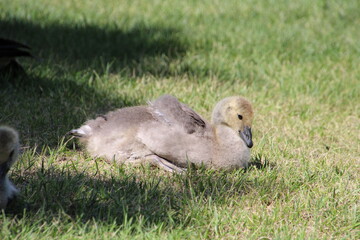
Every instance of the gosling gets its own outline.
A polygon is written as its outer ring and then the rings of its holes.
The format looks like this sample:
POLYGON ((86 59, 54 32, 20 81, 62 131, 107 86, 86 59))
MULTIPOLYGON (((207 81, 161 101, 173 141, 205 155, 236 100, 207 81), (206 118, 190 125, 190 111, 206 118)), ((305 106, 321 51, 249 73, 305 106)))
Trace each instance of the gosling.
POLYGON ((30 51, 30 47, 22 43, 12 40, 8 39, 0 38, 0 74, 11 74, 15 76, 19 75, 20 74, 24 74, 25 72, 24 70, 17 60, 17 58, 22 57, 28 57, 32 58, 33 57, 29 51, 30 51))
POLYGON ((104 157, 109 160, 113 160, 125 163, 150 163, 171 172, 182 172, 190 163, 216 169, 233 169, 247 167, 250 159, 250 149, 253 145, 251 128, 253 117, 253 112, 251 103, 243 97, 235 96, 226 98, 217 103, 213 111, 211 123, 174 97, 169 95, 164 95, 145 106, 138 106, 122 108, 87 122, 78 129, 71 130, 69 133, 76 137, 80 138, 80 142, 84 144, 88 152, 94 157, 104 157))
POLYGON ((13 129, 9 127, 0 126, 0 209, 5 209, 9 201, 15 197, 18 193, 17 189, 9 179, 7 174, 12 165, 17 161, 19 149, 19 140, 18 133, 13 129))

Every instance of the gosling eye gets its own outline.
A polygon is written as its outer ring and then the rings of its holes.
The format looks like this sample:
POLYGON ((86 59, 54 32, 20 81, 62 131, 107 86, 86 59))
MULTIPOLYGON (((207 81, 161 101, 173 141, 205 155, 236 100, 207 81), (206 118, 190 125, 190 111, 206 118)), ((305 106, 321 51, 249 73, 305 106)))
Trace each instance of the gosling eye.
POLYGON ((242 120, 243 118, 243 116, 239 114, 238 115, 238 119, 242 120))

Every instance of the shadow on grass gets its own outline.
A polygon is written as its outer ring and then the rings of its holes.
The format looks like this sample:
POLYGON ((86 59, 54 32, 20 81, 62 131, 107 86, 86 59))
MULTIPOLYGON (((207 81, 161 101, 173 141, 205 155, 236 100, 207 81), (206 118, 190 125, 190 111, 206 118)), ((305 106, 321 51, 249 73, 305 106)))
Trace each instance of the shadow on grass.
POLYGON ((271 162, 270 162, 268 158, 260 154, 258 154, 254 157, 253 157, 249 163, 248 167, 244 170, 247 171, 249 171, 253 169, 263 169, 268 168, 272 169, 276 166, 275 163, 271 162))
POLYGON ((32 76, 25 79, 20 78, 10 82, 0 81, 0 113, 0 123, 14 127, 20 132, 22 144, 38 145, 40 149, 44 146, 48 146, 52 147, 57 146, 60 139, 65 133, 81 124, 88 118, 115 108, 138 104, 137 100, 124 96, 110 97, 108 94, 100 92, 95 89, 84 84, 78 83, 61 77, 45 78, 32 76))
POLYGON ((25 182, 23 189, 22 196, 11 203, 7 210, 7 214, 16 216, 21 219, 25 209, 28 214, 46 214, 41 218, 46 221, 58 216, 60 211, 73 218, 85 222, 93 219, 108 223, 114 223, 120 224, 132 218, 137 219, 143 217, 147 223, 155 223, 164 222, 171 212, 179 210, 175 198, 175 194, 171 188, 161 189, 159 186, 159 180, 139 181, 134 177, 126 175, 108 180, 99 179, 96 177, 91 177, 85 174, 71 174, 66 171, 57 171, 53 169, 46 169, 48 170, 36 172, 19 180, 25 182))
POLYGON ((23 218, 25 209, 28 217, 33 215, 35 223, 39 217, 41 221, 50 222, 55 218, 61 217, 61 212, 75 221, 86 222, 92 220, 99 220, 104 223, 115 223, 121 225, 130 221, 137 222, 142 219, 145 226, 162 223, 170 227, 180 224, 184 226, 191 224, 192 219, 198 218, 207 206, 202 203, 208 202, 210 198, 214 204, 227 204, 228 198, 240 197, 249 192, 248 185, 252 184, 244 171, 239 170, 230 174, 202 169, 192 170, 183 175, 175 175, 170 177, 148 176, 144 179, 133 174, 128 174, 120 167, 115 176, 105 179, 99 174, 89 175, 89 173, 75 173, 67 167, 61 170, 51 167, 37 169, 36 171, 28 170, 21 172, 15 172, 12 177, 16 183, 21 183, 22 196, 10 204, 6 212, 9 217, 23 218))
POLYGON ((186 53, 187 40, 181 35, 181 31, 177 29, 158 26, 147 26, 141 23, 127 30, 121 29, 117 26, 107 26, 103 28, 89 24, 81 25, 69 25, 57 23, 42 24, 20 19, 0 19, 1 37, 10 38, 24 43, 32 47, 32 54, 42 61, 31 61, 34 69, 25 69, 29 76, 11 80, 7 82, 1 76, 0 83, 0 124, 7 124, 18 129, 22 138, 22 142, 27 144, 52 147, 57 145, 60 137, 73 128, 77 127, 87 119, 97 114, 101 114, 115 108, 138 104, 138 100, 123 96, 111 97, 106 93, 99 92, 96 88, 89 85, 80 83, 82 76, 77 75, 93 72, 97 74, 119 72, 124 76, 129 78, 145 74, 160 75, 174 74, 168 67, 186 53), (76 75, 76 82, 68 78, 76 75))
POLYGON ((40 24, 20 19, 0 19, 1 37, 11 38, 25 43, 32 47, 32 51, 33 55, 53 65, 59 65, 66 69, 75 71, 87 69, 94 70, 101 74, 110 63, 112 70, 117 72, 122 71, 131 76, 141 75, 150 73, 154 75, 167 75, 171 74, 168 68, 172 61, 175 61, 186 53, 187 41, 179 29, 162 27, 163 26, 147 26, 141 23, 129 29, 124 30, 117 26, 113 26, 109 25, 102 28, 98 26, 87 24, 83 25, 73 24, 74 25, 56 23, 40 24))

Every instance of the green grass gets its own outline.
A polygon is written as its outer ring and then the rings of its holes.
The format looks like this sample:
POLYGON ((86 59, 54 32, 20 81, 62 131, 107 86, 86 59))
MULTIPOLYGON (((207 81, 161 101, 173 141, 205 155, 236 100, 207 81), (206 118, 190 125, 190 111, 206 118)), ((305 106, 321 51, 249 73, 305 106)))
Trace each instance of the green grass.
POLYGON ((360 175, 360 4, 358 0, 336 1, 284 1, 241 1, 156 1, 86 1, 2 0, 0 4, 0 35, 31 45, 35 60, 20 59, 29 77, 26 79, 0 79, 0 123, 12 126, 19 130, 24 151, 18 163, 11 171, 11 178, 21 191, 21 195, 0 217, 0 239, 239 239, 359 239, 360 217, 359 203, 360 175), (116 108, 142 104, 165 93, 173 94, 208 118, 215 103, 225 96, 243 95, 253 102, 255 112, 253 160, 256 164, 247 171, 219 172, 203 169, 190 171, 182 176, 172 175, 148 166, 139 167, 123 166, 91 158, 64 134, 90 118, 116 108))

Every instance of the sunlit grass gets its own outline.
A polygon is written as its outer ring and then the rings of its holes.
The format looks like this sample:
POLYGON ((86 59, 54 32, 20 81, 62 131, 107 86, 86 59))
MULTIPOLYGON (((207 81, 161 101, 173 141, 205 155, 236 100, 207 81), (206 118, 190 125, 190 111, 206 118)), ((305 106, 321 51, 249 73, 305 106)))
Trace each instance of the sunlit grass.
POLYGON ((161 239, 330 239, 359 239, 360 87, 360 52, 359 43, 360 7, 358 1, 199 1, 36 1, 6 0, 0 2, 0 36, 18 40, 31 46, 36 60, 20 60, 29 76, 24 79, 0 79, 0 123, 12 126, 19 130, 24 151, 20 160, 11 172, 11 177, 21 191, 21 195, 0 218, 1 228, 0 239, 161 239), (202 169, 192 170, 181 176, 169 174, 149 166, 138 167, 124 166, 90 157, 64 134, 90 118, 116 108, 142 104, 165 93, 173 94, 208 119, 215 103, 225 96, 243 95, 253 102, 255 112, 253 160, 256 164, 247 171, 240 170, 228 173, 202 169))

